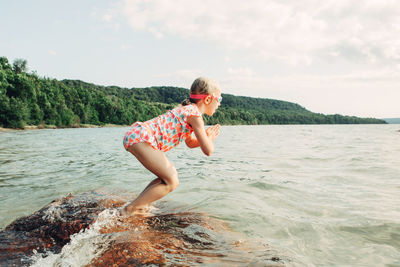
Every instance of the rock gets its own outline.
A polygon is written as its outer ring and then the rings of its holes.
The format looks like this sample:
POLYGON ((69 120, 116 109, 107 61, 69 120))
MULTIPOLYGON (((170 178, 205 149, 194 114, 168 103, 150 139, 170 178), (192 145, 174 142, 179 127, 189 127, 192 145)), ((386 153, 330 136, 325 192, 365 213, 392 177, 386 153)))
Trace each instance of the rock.
POLYGON ((70 265, 87 266, 126 266, 157 265, 185 265, 212 264, 219 265, 220 263, 237 265, 258 264, 265 266, 282 266, 283 261, 268 249, 249 247, 243 242, 238 240, 235 233, 230 230, 224 222, 209 217, 204 214, 193 212, 171 212, 161 208, 157 214, 150 216, 119 217, 116 209, 124 204, 133 196, 123 197, 107 193, 93 192, 87 192, 58 199, 33 214, 16 220, 0 232, 0 266, 27 266, 34 264, 48 266, 70 265), (77 262, 71 264, 72 259, 77 262))
MULTIPOLYGON (((0 232, 0 266, 14 266, 29 265, 32 261, 28 258, 32 256, 35 250, 40 253, 47 252, 59 253, 64 245, 70 241, 70 236, 81 231, 89 227, 97 217, 97 215, 111 204, 104 201, 107 199, 99 193, 90 192, 81 194, 74 196, 70 195, 52 202, 38 211, 28 216, 17 219, 0 232)), ((120 206, 125 202, 121 202, 116 201, 115 206, 120 206)))

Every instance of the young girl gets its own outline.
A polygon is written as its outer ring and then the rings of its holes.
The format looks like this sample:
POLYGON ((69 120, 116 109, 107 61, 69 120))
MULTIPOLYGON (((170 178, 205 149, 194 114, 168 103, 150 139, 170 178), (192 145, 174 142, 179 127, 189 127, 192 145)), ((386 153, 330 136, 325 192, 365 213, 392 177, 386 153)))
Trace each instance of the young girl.
POLYGON ((184 141, 189 148, 200 147, 203 152, 209 157, 214 151, 213 141, 219 136, 220 124, 205 129, 204 122, 202 118, 203 113, 212 116, 222 101, 221 92, 219 85, 211 79, 201 78, 195 80, 192 85, 190 91, 190 98, 184 101, 182 105, 146 122, 135 122, 124 136, 123 142, 125 149, 131 153, 142 163, 144 167, 157 176, 143 191, 137 198, 123 208, 121 212, 122 215, 129 215, 143 212, 149 204, 161 198, 176 188, 179 183, 177 171, 174 166, 167 158, 164 153, 184 141), (194 131, 195 137, 191 136, 194 131))

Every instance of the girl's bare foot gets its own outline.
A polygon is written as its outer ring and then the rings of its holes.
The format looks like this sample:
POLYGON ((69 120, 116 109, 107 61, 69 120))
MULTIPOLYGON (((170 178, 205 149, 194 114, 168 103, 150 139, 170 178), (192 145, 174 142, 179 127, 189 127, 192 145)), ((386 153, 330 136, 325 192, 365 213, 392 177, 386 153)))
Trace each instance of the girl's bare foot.
POLYGON ((135 215, 144 216, 148 217, 153 215, 150 211, 150 207, 148 206, 146 206, 142 208, 131 209, 127 206, 128 207, 124 207, 119 211, 119 215, 124 217, 135 216, 135 215))

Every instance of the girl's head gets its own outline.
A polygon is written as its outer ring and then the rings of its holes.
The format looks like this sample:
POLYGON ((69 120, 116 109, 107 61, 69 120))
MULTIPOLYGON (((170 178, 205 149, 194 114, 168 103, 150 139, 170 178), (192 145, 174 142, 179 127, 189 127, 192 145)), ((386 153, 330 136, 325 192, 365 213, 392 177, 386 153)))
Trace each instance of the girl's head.
POLYGON ((187 105, 193 103, 198 104, 205 105, 205 113, 211 116, 219 106, 222 99, 221 94, 221 90, 219 84, 213 80, 204 77, 200 77, 195 80, 192 84, 190 91, 190 98, 182 102, 182 105, 187 105))
MULTIPOLYGON (((219 85, 216 81, 203 77, 202 77, 195 79, 190 88, 190 95, 212 95, 216 96, 217 95, 221 95, 221 89, 219 85)), ((199 102, 202 98, 190 98, 186 100, 181 104, 185 106, 185 101, 189 101, 186 105, 187 105, 191 103, 195 103, 199 102)))
POLYGON ((221 91, 220 88, 219 84, 213 80, 205 77, 200 77, 196 79, 192 84, 190 91, 191 94, 209 94, 216 93, 221 91))

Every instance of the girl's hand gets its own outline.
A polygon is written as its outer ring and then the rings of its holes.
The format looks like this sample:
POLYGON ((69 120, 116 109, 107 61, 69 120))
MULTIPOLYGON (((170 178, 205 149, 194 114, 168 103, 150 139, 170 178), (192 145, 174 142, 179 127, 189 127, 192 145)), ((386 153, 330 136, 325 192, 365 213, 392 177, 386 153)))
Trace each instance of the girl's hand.
POLYGON ((188 122, 192 127, 196 138, 188 137, 185 141, 188 147, 193 148, 199 146, 205 155, 209 156, 213 153, 214 149, 213 141, 218 137, 219 133, 220 125, 217 124, 206 129, 205 128, 204 122, 201 116, 192 116, 188 118, 188 122))
POLYGON ((218 124, 215 125, 210 127, 206 129, 206 133, 209 138, 210 138, 212 142, 213 141, 219 136, 220 130, 220 125, 218 124))

